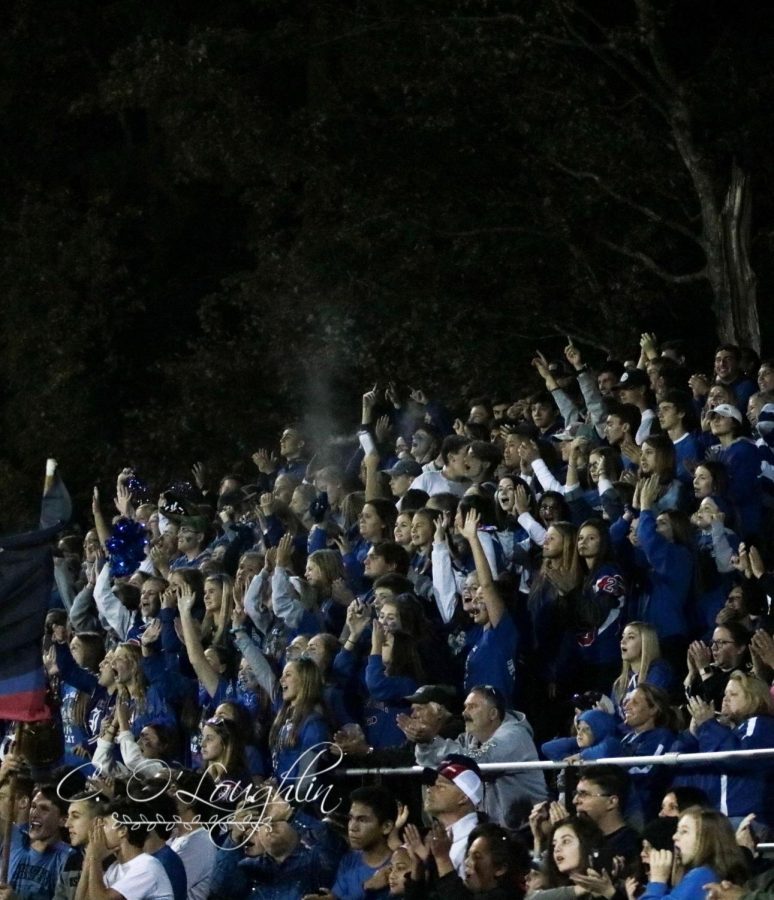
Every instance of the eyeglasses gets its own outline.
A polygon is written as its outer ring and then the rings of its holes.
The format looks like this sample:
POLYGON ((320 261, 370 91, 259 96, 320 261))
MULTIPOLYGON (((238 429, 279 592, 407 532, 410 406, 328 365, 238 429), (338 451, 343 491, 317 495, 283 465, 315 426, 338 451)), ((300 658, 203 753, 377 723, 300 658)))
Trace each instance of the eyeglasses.
POLYGON ((583 799, 594 797, 596 798, 603 797, 608 797, 612 795, 601 793, 594 793, 584 790, 576 790, 572 793, 574 798, 583 799))
POLYGON ((735 641, 731 640, 712 640, 710 643, 710 647, 714 648, 721 647, 725 645, 732 645, 736 643, 735 641))

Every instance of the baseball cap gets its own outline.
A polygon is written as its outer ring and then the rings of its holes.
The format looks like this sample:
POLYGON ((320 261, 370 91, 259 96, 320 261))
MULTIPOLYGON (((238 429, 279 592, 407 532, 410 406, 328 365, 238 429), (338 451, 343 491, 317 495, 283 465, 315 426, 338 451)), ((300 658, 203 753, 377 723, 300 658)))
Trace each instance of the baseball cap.
POLYGON ((449 709, 453 706, 456 699, 456 693, 453 688, 447 685, 424 685, 419 688, 411 695, 404 697, 410 703, 424 704, 435 702, 449 709))
POLYGON ((474 760, 461 754, 450 754, 441 761, 436 768, 425 767, 424 772, 424 778, 425 784, 434 784, 438 776, 443 776, 452 782, 475 805, 479 805, 483 799, 483 783, 481 771, 474 760))
POLYGON ((619 382, 614 385, 613 390, 623 389, 650 387, 650 380, 647 374, 643 371, 639 369, 628 369, 621 376, 619 382))
POLYGON ((722 417, 731 418, 742 424, 742 414, 740 410, 730 404, 719 404, 711 411, 711 415, 717 415, 722 417))
POLYGON ((381 470, 390 477, 405 476, 417 477, 422 474, 422 466, 413 459, 402 459, 397 462, 389 469, 381 470))

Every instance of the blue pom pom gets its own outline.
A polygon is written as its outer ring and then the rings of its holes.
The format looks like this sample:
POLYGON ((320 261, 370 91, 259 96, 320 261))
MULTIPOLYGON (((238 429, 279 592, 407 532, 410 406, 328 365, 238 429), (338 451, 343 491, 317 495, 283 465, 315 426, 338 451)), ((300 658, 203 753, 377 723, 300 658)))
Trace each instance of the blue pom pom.
POLYGON ((145 557, 148 540, 146 529, 143 525, 130 519, 122 517, 114 526, 111 537, 107 539, 106 546, 110 556, 109 566, 110 574, 114 577, 127 577, 135 572, 145 557))

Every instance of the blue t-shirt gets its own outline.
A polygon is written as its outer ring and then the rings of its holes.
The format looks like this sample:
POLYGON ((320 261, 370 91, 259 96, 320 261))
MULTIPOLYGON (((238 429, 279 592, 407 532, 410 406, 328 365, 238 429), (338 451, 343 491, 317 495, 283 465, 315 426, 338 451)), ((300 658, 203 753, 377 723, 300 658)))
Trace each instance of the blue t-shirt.
MULTIPOLYGON (((337 870, 335 882, 331 891, 338 900, 365 900, 366 894, 363 885, 369 879, 382 867, 388 863, 390 858, 389 853, 384 861, 373 867, 369 866, 363 859, 362 851, 350 851, 342 858, 337 870)), ((389 890, 387 888, 377 891, 369 891, 369 899, 379 900, 388 896, 389 890)))
POLYGON ((512 700, 515 688, 515 659, 517 651, 518 632, 510 616, 505 612, 496 627, 484 628, 479 638, 472 647, 467 657, 465 668, 464 685, 466 692, 477 685, 490 685, 500 689, 508 703, 512 700))
POLYGON ((174 900, 186 900, 187 894, 187 878, 184 865, 178 854, 170 847, 166 845, 154 853, 150 855, 157 859, 163 866, 173 890, 174 900))
POLYGON ((25 900, 52 900, 60 874, 76 852, 73 848, 63 842, 56 842, 48 847, 41 853, 31 848, 28 834, 17 826, 13 825, 11 844, 9 872, 9 883, 15 892, 25 900))

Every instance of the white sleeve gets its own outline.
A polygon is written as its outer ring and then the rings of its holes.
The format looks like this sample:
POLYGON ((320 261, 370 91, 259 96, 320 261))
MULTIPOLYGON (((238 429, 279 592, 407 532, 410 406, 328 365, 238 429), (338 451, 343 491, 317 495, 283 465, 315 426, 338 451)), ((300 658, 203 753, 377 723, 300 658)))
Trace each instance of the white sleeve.
POLYGON ((263 632, 265 624, 265 616, 262 611, 262 597, 264 588, 268 581, 268 576, 265 570, 261 570, 251 581, 245 592, 244 599, 244 607, 245 611, 259 631, 263 632))
POLYGON ((97 578, 94 590, 94 600, 100 614, 114 630, 121 640, 125 640, 132 623, 132 614, 122 604, 111 588, 110 579, 109 565, 105 563, 97 578))
POLYGON ((519 515, 518 520, 519 524, 526 530, 529 535, 531 540, 537 545, 542 546, 545 540, 546 530, 540 523, 535 520, 531 514, 527 512, 519 515))
POLYGON ((275 566, 271 582, 271 589, 272 607, 275 615, 283 620, 288 627, 293 628, 298 627, 305 610, 287 572, 283 567, 275 566))
POLYGON ((439 543, 434 542, 431 556, 433 585, 435 599, 444 624, 449 624, 455 612, 457 601, 457 584, 454 576, 448 544, 444 541, 439 543))
POLYGON ((554 477, 547 465, 542 459, 537 459, 532 464, 533 471, 544 491, 552 491, 565 495, 567 491, 566 487, 554 477))

